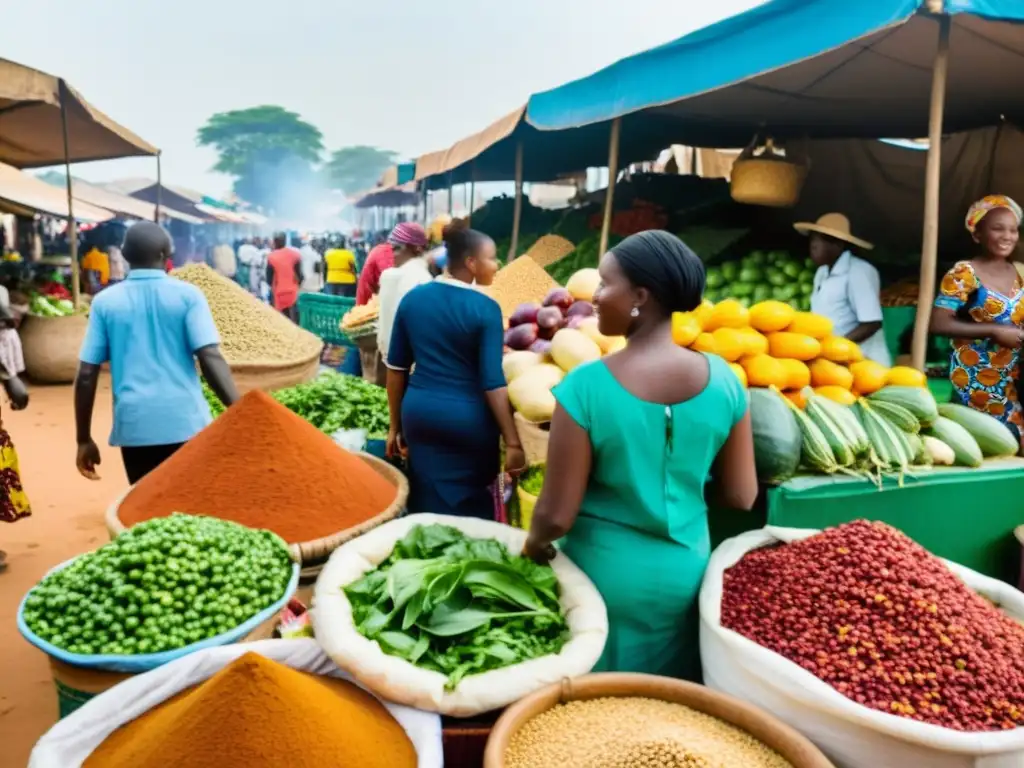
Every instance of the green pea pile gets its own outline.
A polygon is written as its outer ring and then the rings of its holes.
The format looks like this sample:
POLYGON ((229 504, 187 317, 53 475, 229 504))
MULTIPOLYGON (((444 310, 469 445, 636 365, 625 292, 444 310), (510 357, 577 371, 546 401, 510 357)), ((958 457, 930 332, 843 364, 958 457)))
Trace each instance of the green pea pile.
POLYGON ((23 619, 36 635, 57 647, 74 654, 135 655, 175 650, 231 630, 284 597, 293 566, 286 544, 273 533, 214 518, 177 514, 135 525, 101 548, 81 557, 65 569, 48 575, 27 595, 23 619))

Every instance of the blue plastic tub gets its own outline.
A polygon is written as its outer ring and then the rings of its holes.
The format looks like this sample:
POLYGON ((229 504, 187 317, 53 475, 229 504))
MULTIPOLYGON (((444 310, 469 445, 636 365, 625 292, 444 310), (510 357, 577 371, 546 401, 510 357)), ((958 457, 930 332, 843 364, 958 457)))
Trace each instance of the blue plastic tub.
MULTIPOLYGON (((277 614, 294 594, 299 583, 300 565, 293 564, 291 577, 282 598, 277 602, 230 631, 178 649, 151 654, 125 655, 86 655, 70 653, 53 645, 36 635, 27 625, 23 616, 26 602, 31 590, 23 598, 19 606, 16 619, 18 630, 28 642, 58 660, 78 667, 128 673, 138 673, 145 672, 189 654, 207 648, 230 644, 239 641, 261 624, 277 614)), ((77 558, 73 558, 51 569, 46 575, 63 569, 72 564, 77 558)))
POLYGON ((368 439, 366 443, 365 452, 379 459, 386 460, 386 440, 380 439, 368 439))

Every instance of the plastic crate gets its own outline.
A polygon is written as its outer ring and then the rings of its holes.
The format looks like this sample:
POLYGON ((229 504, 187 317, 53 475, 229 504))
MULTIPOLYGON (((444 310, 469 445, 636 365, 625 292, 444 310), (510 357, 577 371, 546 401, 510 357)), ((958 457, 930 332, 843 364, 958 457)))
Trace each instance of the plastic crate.
POLYGON ((355 299, 318 293, 301 293, 298 299, 299 326, 319 336, 325 343, 343 346, 353 346, 353 342, 340 328, 340 323, 344 315, 355 306, 355 299))

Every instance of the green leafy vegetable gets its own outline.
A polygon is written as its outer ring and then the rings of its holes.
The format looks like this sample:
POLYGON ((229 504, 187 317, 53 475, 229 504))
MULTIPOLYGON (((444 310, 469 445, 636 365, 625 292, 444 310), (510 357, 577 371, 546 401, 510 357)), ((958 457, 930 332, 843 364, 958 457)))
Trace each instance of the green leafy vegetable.
MULTIPOLYGON (((383 439, 387 434, 389 427, 389 413, 385 389, 357 377, 327 371, 310 382, 273 392, 272 396, 280 403, 315 426, 321 431, 329 435, 343 429, 366 429, 369 439, 383 439)), ((203 386, 204 395, 215 417, 224 411, 223 405, 204 381, 203 386)))
POLYGON ((541 566, 524 557, 511 555, 503 545, 492 539, 472 539, 449 525, 414 526, 395 546, 390 556, 377 568, 343 589, 353 608, 353 617, 359 633, 378 642, 385 652, 447 676, 447 688, 453 689, 464 677, 559 652, 569 635, 559 604, 557 579, 551 567, 541 566))
POLYGON ((545 474, 545 465, 539 464, 530 467, 520 478, 519 484, 523 491, 535 497, 539 495, 543 486, 545 474))

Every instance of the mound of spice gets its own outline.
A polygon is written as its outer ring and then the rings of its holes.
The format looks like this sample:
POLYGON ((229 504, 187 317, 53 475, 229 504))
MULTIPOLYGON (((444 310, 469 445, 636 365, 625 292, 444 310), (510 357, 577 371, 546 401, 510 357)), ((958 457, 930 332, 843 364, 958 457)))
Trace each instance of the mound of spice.
POLYGON ((517 258, 501 269, 495 274, 492 284, 484 290, 498 302, 501 308, 503 317, 507 320, 519 305, 530 302, 537 302, 544 298, 550 290, 559 286, 549 274, 531 258, 517 258))
POLYGON ((725 572, 720 623, 801 666, 855 702, 877 710, 960 731, 987 731, 1013 729, 1024 723, 1024 628, 970 588, 941 561, 896 529, 882 523, 860 520, 829 529, 802 541, 751 551, 725 572))
POLYGON ((622 697, 577 701, 561 704, 529 720, 512 737, 504 758, 507 768, 550 768, 554 766, 586 766, 590 768, 722 768, 727 765, 748 768, 792 768, 791 763, 751 735, 719 719, 680 704, 638 697, 622 697))
POLYGON ((249 651, 203 683, 186 690, 113 732, 83 763, 84 768, 135 768, 165 766, 196 768, 321 768, 325 766, 358 766, 362 768, 417 768, 417 754, 405 731, 377 699, 348 681, 301 672, 249 651))
POLYGON ((377 516, 393 503, 398 490, 359 457, 340 448, 329 437, 261 391, 251 391, 139 483, 127 495, 118 509, 119 520, 126 526, 177 512, 206 515, 273 531, 289 543, 307 542, 345 530, 377 516))

